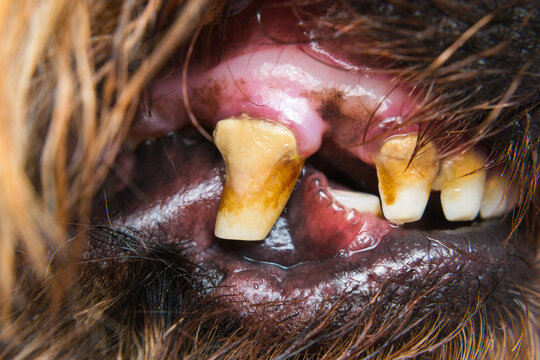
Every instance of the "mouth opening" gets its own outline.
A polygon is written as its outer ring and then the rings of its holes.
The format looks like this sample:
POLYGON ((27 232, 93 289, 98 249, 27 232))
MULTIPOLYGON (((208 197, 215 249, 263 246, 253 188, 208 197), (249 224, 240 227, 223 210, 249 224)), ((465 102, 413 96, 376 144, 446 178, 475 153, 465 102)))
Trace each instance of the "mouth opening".
MULTIPOLYGON (((372 194, 379 197, 379 193, 376 169, 372 165, 368 165, 346 151, 340 149, 331 143, 325 143, 321 149, 308 160, 309 164, 324 174, 333 188, 372 194)), ((421 219, 410 223, 401 224, 402 229, 435 230, 449 230, 467 226, 471 226, 474 222, 483 221, 479 218, 472 221, 450 221, 446 219, 443 211, 439 192, 432 191, 421 219)), ((504 215, 508 217, 509 213, 504 215)))
MULTIPOLYGON (((354 210, 340 203, 328 188, 380 196, 378 155, 386 133, 399 137, 418 132, 418 124, 405 122, 416 114, 420 90, 416 85, 406 86, 387 76, 371 72, 359 73, 358 68, 369 67, 370 60, 350 71, 336 66, 347 59, 323 52, 320 47, 259 43, 269 35, 249 31, 259 35, 248 39, 234 38, 235 44, 219 53, 220 62, 200 61, 188 74, 190 109, 207 131, 211 132, 220 120, 247 115, 272 120, 291 129, 299 142, 299 151, 307 160, 285 207, 264 241, 223 240, 213 234, 226 177, 226 169, 220 152, 189 125, 179 68, 168 69, 148 89, 150 104, 141 104, 129 136, 139 145, 124 147, 105 186, 107 193, 96 200, 94 215, 95 233, 103 226, 121 230, 135 229, 144 243, 169 248, 198 266, 191 282, 206 296, 228 306, 233 316, 247 323, 268 322, 275 329, 294 331, 314 322, 316 314, 332 312, 336 327, 369 310, 380 324, 406 307, 410 323, 443 313, 451 314, 444 326, 454 326, 474 310, 468 304, 484 302, 502 282, 528 276, 530 267, 523 232, 513 231, 509 220, 501 216, 488 220, 448 221, 438 192, 432 192, 421 218, 398 226, 379 214, 354 210), (365 146, 355 146, 366 136, 374 141, 365 146)), ((92 249, 88 257, 113 256, 121 261, 129 260, 129 252, 106 243, 92 249)), ((231 32, 242 24, 231 24, 231 32)))
MULTIPOLYGON (((397 226, 372 214, 362 214, 329 204, 329 199, 318 195, 329 183, 367 191, 376 177, 359 184, 322 160, 326 147, 306 164, 286 207, 264 241, 234 241, 215 238, 213 230, 225 176, 224 164, 218 151, 192 128, 157 139, 140 143, 132 155, 133 175, 125 188, 107 192, 107 204, 96 205, 96 223, 116 229, 137 229, 137 237, 152 244, 171 249, 186 257, 200 269, 193 280, 203 294, 214 297, 230 308, 231 314, 249 323, 263 321, 273 328, 299 329, 312 321, 315 313, 339 309, 351 316, 365 306, 401 308, 413 297, 418 297, 414 319, 435 311, 453 312, 452 319, 458 322, 469 309, 456 306, 456 298, 465 303, 480 294, 485 297, 504 276, 524 276, 527 272, 522 253, 513 246, 520 243, 522 234, 516 233, 508 245, 506 236, 510 233, 510 225, 499 219, 451 224, 440 218, 436 224, 430 223, 435 214, 413 225, 397 226)), ((116 251, 117 260, 128 259, 129 255, 116 251)), ((108 182, 117 183, 117 178, 113 175, 108 182)), ((119 163, 117 168, 128 167, 119 163)))

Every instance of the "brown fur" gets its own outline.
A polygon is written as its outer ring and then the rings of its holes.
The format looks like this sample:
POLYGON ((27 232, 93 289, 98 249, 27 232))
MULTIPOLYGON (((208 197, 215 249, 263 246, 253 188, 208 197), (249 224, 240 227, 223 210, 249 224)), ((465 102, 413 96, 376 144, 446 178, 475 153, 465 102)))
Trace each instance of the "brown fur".
MULTIPOLYGON (((538 332, 540 259, 537 254, 531 271, 537 273, 523 283, 502 283, 494 295, 498 300, 471 299, 468 316, 450 330, 445 325, 445 313, 430 316, 415 326, 405 322, 376 323, 370 316, 381 309, 366 307, 365 316, 339 328, 332 328, 331 313, 324 313, 299 336, 290 333, 274 334, 270 343, 265 328, 252 324, 248 329, 229 317, 227 310, 219 307, 190 287, 188 274, 197 268, 166 249, 154 248, 151 261, 142 261, 149 252, 132 233, 124 237, 141 261, 123 263, 80 263, 80 254, 87 246, 90 207, 126 135, 141 93, 169 56, 181 45, 188 46, 196 30, 207 25, 219 30, 227 4, 208 0, 132 0, 118 1, 96 0, 13 0, 0 3, 0 258, 0 355, 4 358, 193 358, 205 359, 272 358, 312 358, 341 359, 370 356, 374 359, 423 357, 438 359, 508 358, 535 359, 540 351, 538 332), (181 296, 173 296, 165 290, 170 287, 180 290, 181 296)), ((351 17, 329 23, 300 5, 297 10, 310 21, 350 37, 365 33, 379 40, 378 46, 357 50, 389 59, 384 70, 418 83, 427 89, 424 112, 416 115, 426 123, 423 134, 430 139, 441 139, 450 154, 454 144, 463 138, 492 141, 492 164, 503 164, 520 184, 520 210, 514 213, 515 226, 527 227, 532 248, 538 248, 538 229, 540 161, 540 136, 538 84, 539 72, 538 43, 527 41, 538 28, 538 11, 532 2, 518 2, 495 6, 489 0, 466 10, 467 4, 436 0, 438 10, 409 21, 392 20, 388 10, 367 1, 348 11, 351 17), (515 31, 492 43, 489 39, 499 28, 490 25, 501 19, 511 23, 515 31), (445 33, 437 33, 437 24, 445 13, 465 20, 445 33), (479 77, 498 91, 475 90, 479 77), (436 118, 442 126, 434 130, 427 124, 436 118), (500 54, 507 54, 501 67, 496 65, 500 54)), ((397 11, 425 10, 421 2, 395 2, 397 11)), ((405 304, 396 316, 407 317, 410 304, 405 304)))

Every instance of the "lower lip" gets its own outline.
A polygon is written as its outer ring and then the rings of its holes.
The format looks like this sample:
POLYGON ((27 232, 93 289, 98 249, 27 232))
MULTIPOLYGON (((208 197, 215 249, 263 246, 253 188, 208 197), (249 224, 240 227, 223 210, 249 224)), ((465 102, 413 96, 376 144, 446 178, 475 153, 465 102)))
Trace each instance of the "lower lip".
MULTIPOLYGON (((217 152, 210 144, 187 139, 170 138, 143 145, 139 151, 136 174, 144 174, 143 179, 135 179, 134 183, 146 197, 143 201, 130 190, 110 197, 108 203, 110 216, 113 227, 136 229, 150 241, 183 254, 200 268, 193 281, 209 295, 228 306, 236 316, 250 315, 242 319, 248 322, 268 317, 277 320, 290 319, 288 328, 300 328, 313 319, 313 313, 329 306, 342 306, 359 311, 369 303, 393 307, 419 297, 416 307, 430 311, 432 306, 454 308, 456 298, 482 298, 501 281, 501 276, 517 276, 508 274, 527 274, 527 267, 511 244, 503 246, 504 234, 508 234, 508 227, 494 222, 448 231, 422 231, 391 228, 386 221, 365 215, 358 217, 363 223, 357 227, 354 222, 328 233, 316 234, 317 229, 295 229, 301 224, 290 225, 287 212, 302 212, 307 215, 323 206, 320 216, 329 217, 330 227, 335 226, 330 218, 346 216, 342 209, 335 209, 313 195, 323 187, 325 179, 315 172, 307 173, 305 179, 306 188, 297 190, 282 219, 274 229, 277 235, 257 244, 214 239, 212 229, 223 180, 223 168, 217 152), (270 314, 262 304, 279 304, 270 314), (354 236, 342 243, 338 232, 347 239, 349 230, 354 236), (370 241, 357 241, 364 233, 370 241), (387 290, 393 294, 391 298, 384 298, 387 290), (182 166, 182 172, 175 171, 182 166)), ((468 310, 454 309, 457 319, 468 310)), ((109 224, 107 216, 102 214, 103 224, 109 224)))

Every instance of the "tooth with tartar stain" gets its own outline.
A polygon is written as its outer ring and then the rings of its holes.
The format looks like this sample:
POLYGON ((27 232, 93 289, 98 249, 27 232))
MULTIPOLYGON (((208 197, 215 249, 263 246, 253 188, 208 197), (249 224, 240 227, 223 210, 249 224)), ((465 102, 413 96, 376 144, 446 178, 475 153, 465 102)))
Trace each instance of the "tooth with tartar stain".
POLYGON ((354 209, 361 213, 370 213, 379 217, 382 217, 382 214, 380 204, 380 200, 378 196, 372 194, 360 192, 341 190, 334 189, 328 188, 328 190, 337 202, 338 202, 346 207, 354 209))
POLYGON ((215 236, 224 239, 247 240, 263 240, 268 234, 277 220, 289 198, 301 171, 304 161, 298 150, 296 139, 292 131, 277 123, 245 116, 239 118, 232 118, 219 121, 214 131, 214 140, 225 161, 226 172, 224 187, 215 225, 215 236))
POLYGON ((477 153, 473 150, 457 155, 445 160, 441 164, 441 170, 439 175, 433 184, 433 190, 441 190, 441 203, 444 214, 447 220, 452 221, 467 221, 474 220, 480 211, 484 190, 486 174, 482 169, 484 165, 484 159, 477 153))
POLYGON ((412 134, 394 136, 385 141, 378 152, 373 157, 377 172, 383 212, 386 219, 398 224, 416 221, 422 217, 429 198, 432 183, 438 172, 438 164, 436 148, 430 142, 422 147, 411 161, 417 142, 417 135, 412 134))
POLYGON ((498 173, 491 173, 486 180, 485 187, 480 210, 480 214, 483 219, 489 219, 503 216, 504 214, 514 206, 515 194, 512 187, 508 183, 507 177, 498 173))

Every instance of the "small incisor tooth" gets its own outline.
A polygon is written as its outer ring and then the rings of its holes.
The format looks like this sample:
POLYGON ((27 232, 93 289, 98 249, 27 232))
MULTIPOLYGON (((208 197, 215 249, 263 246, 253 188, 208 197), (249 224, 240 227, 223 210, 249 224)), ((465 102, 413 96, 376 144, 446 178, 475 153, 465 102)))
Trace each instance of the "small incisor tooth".
POLYGON ((486 179, 485 187, 480 210, 480 214, 483 219, 489 219, 503 216, 507 211, 513 207, 515 194, 512 190, 513 188, 509 185, 507 177, 503 175, 498 173, 493 173, 486 179))
POLYGON ((441 164, 441 170, 439 175, 433 185, 433 190, 441 190, 441 203, 444 214, 447 220, 452 221, 467 221, 474 220, 480 210, 484 190, 485 180, 484 161, 482 157, 474 151, 469 151, 444 160, 441 164))
POLYGON ((413 134, 394 136, 384 142, 380 150, 374 157, 375 164, 377 171, 382 207, 385 218, 395 223, 400 224, 419 220, 422 216, 429 198, 432 183, 438 171, 437 152, 431 142, 422 147, 411 161, 417 142, 417 135, 413 134))
POLYGON ((226 170, 225 183, 215 225, 215 234, 218 238, 241 240, 263 240, 268 234, 277 220, 288 200, 301 171, 304 161, 298 150, 296 139, 292 131, 277 123, 243 116, 242 118, 234 118, 218 121, 214 133, 214 140, 225 161, 226 170))
POLYGON ((354 209, 361 213, 369 213, 382 218, 382 214, 380 204, 380 200, 378 196, 372 194, 360 192, 334 189, 328 188, 328 190, 337 202, 341 204, 346 207, 354 209))

